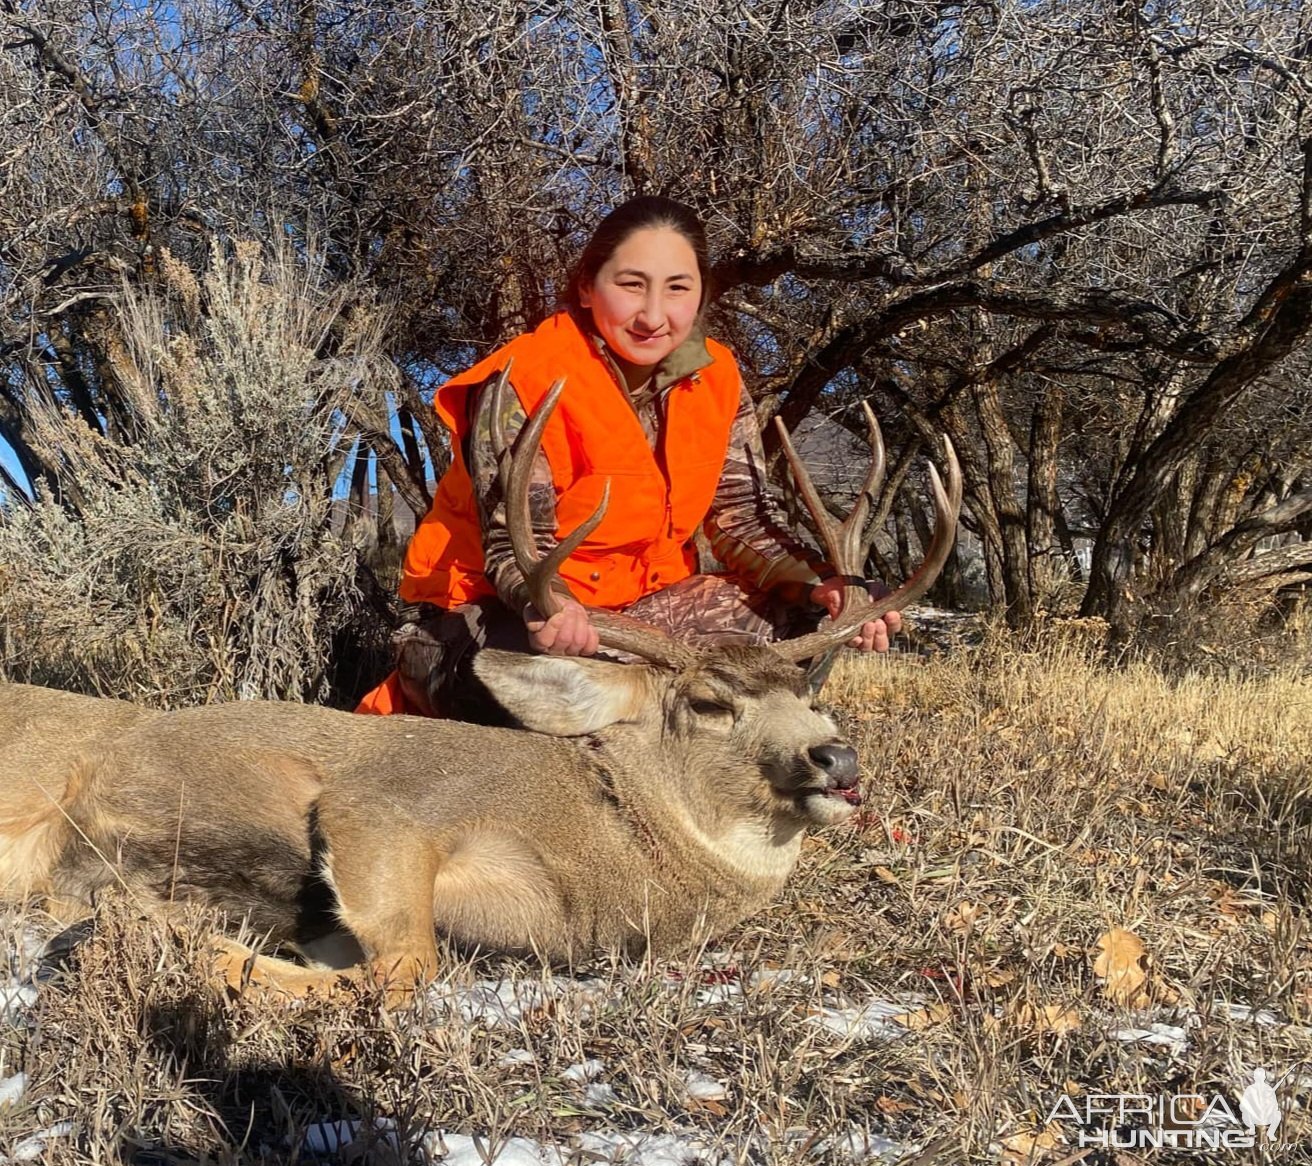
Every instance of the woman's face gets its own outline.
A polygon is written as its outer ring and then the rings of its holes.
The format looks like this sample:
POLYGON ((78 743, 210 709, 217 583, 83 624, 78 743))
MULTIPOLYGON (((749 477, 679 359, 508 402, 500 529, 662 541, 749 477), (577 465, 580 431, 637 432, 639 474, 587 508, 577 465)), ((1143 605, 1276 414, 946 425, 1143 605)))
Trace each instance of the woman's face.
POLYGON ((682 234, 666 226, 635 230, 614 252, 598 272, 593 282, 580 288, 580 304, 591 309, 596 328, 614 354, 633 365, 643 367, 654 366, 686 340, 696 321, 701 299, 702 283, 694 250, 682 234))

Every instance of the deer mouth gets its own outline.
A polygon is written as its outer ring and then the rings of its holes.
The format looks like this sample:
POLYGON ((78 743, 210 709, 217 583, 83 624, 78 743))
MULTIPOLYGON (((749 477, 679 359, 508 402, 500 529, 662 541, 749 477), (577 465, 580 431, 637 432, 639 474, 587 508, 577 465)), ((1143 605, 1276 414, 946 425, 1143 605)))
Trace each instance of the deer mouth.
POLYGON ((798 811, 805 817, 821 825, 835 824, 848 818, 862 803, 862 797, 858 788, 854 786, 847 788, 826 781, 825 785, 808 786, 796 791, 794 798, 798 811))
POLYGON ((858 787, 854 786, 846 788, 833 784, 827 783, 821 787, 810 787, 799 792, 803 801, 815 797, 823 798, 825 801, 845 804, 856 808, 862 804, 862 796, 858 787))

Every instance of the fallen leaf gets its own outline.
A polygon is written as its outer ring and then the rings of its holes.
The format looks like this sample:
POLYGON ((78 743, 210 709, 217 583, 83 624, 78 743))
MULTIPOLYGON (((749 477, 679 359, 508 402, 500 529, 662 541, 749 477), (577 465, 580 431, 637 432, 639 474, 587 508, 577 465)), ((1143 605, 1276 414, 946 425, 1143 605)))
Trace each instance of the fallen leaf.
POLYGON ((945 916, 944 921, 948 928, 954 932, 963 933, 972 931, 984 912, 984 907, 980 904, 973 903, 968 900, 963 900, 945 916))
POLYGON ((1130 1007, 1144 1007, 1151 1002, 1144 990, 1147 980, 1146 951, 1140 939, 1132 932, 1119 928, 1112 928, 1098 939, 1099 954, 1094 961, 1093 972, 1104 980, 1103 991, 1115 1003, 1130 1007))
POLYGON ((992 968, 983 973, 981 979, 988 988, 999 988, 1015 981, 1018 973, 1014 969, 992 968))
POLYGON ((1023 1004, 1017 1012, 1016 1021, 1018 1025, 1036 1033, 1063 1034, 1079 1030, 1081 1026, 1080 1016, 1076 1008, 1070 1005, 1056 1004, 1037 1006, 1030 1004, 1023 1004))
POLYGON ((891 1017, 895 1022, 913 1031, 920 1031, 945 1021, 951 1016, 951 1007, 945 1003, 936 1003, 927 1007, 891 1017))
POLYGON ((1028 1166, 1040 1160, 1040 1156, 1047 1151, 1056 1149, 1064 1145, 1060 1130, 1052 1125, 1044 1128, 1022 1131, 1001 1140, 1002 1149, 1001 1162, 1004 1166, 1028 1166))
POLYGON ((898 883, 897 877, 888 867, 880 865, 874 867, 872 872, 877 879, 885 884, 894 885, 898 883))
POLYGON ((985 1029, 991 1033, 1010 1033, 1020 1031, 1034 1035, 1059 1035, 1079 1030, 1082 1022, 1075 1006, 1060 1004, 1038 1005, 1022 1003, 1009 1009, 1001 1015, 992 1015, 985 1018, 985 1029))

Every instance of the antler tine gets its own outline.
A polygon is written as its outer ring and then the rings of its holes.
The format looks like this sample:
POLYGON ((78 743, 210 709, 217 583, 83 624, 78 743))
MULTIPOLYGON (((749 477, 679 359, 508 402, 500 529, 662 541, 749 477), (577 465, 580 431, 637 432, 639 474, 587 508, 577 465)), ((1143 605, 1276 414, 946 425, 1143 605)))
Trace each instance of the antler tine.
POLYGON ((498 468, 500 471, 500 463, 507 450, 507 444, 504 425, 504 394, 508 385, 510 372, 513 365, 513 357, 509 357, 490 389, 482 398, 479 403, 480 412, 490 406, 489 428, 494 452, 498 460, 498 468))
POLYGON ((951 442, 945 435, 944 441, 948 478, 946 490, 935 466, 930 462, 929 471, 935 502, 935 530, 924 559, 918 570, 895 591, 876 602, 846 605, 840 618, 814 633, 773 644, 775 651, 792 661, 807 659, 846 641, 866 622, 894 610, 899 610, 920 598, 938 577, 952 547, 962 500, 962 478, 958 460, 951 442))
POLYGON ((871 509, 883 486, 886 460, 882 432, 876 417, 868 402, 863 400, 861 406, 867 422, 868 438, 872 453, 870 468, 854 503, 853 509, 843 524, 845 539, 844 554, 848 560, 856 564, 853 574, 858 575, 864 574, 867 545, 865 537, 865 526, 871 509))
POLYGON ((867 422, 872 456, 869 470, 848 516, 840 523, 830 515, 814 486, 811 476, 797 453, 782 419, 776 416, 775 423, 796 487, 814 522, 830 562, 838 574, 861 576, 864 572, 865 542, 865 524, 873 501, 882 486, 885 467, 885 450, 878 422, 868 404, 862 401, 867 422))
POLYGON ((515 559, 524 577, 534 606, 547 618, 561 609, 560 598, 551 586, 561 564, 600 523, 609 502, 609 481, 605 486, 601 501, 592 515, 541 558, 537 556, 528 501, 529 488, 533 467, 545 427, 565 387, 565 378, 557 379, 515 440, 513 449, 507 449, 504 425, 504 396, 508 386, 508 370, 503 370, 488 392, 492 413, 490 428, 505 500, 507 526, 515 559))
MULTIPOLYGON (((515 439, 513 450, 507 448, 504 427, 504 395, 508 386, 508 370, 503 370, 479 406, 493 408, 490 428, 506 510, 506 521, 515 560, 525 578, 532 604, 547 618, 561 610, 561 599, 552 586, 561 565, 602 520, 609 504, 610 482, 606 481, 601 500, 593 513, 546 554, 539 558, 533 533, 529 501, 529 484, 544 430, 565 388, 565 378, 556 380, 515 439)), ((590 608, 590 616, 603 646, 671 667, 680 667, 691 658, 691 650, 660 630, 621 614, 590 608)))
POLYGON ((782 418, 776 415, 774 421, 782 448, 792 473, 794 484, 817 528, 817 532, 833 566, 840 573, 858 573, 848 569, 844 560, 844 542, 842 529, 829 513, 815 488, 809 472, 798 455, 782 418))

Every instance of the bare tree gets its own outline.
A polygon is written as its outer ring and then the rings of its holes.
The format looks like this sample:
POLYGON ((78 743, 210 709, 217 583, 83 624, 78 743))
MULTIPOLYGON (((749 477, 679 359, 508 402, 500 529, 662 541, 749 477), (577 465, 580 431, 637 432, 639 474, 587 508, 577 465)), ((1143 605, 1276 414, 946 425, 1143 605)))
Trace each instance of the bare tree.
MULTIPOLYGON (((900 465, 942 427, 962 455, 969 526, 983 546, 992 600, 1020 625, 1070 579, 1085 582, 1084 611, 1127 621, 1137 601, 1179 601, 1256 577, 1285 578, 1306 560, 1254 556, 1307 527, 1307 417, 1291 404, 1309 325, 1305 12, 1298 6, 1075 3, 727 0, 594 6, 432 3, 387 10, 350 0, 290 3, 206 0, 159 12, 62 0, 1 0, 0 351, 0 435, 17 449, 26 475, 56 491, 60 474, 29 441, 34 385, 48 385, 88 427, 108 432, 127 418, 105 356, 116 323, 107 298, 120 284, 157 281, 161 249, 199 269, 212 239, 284 234, 321 240, 328 271, 392 305, 388 350, 401 374, 387 408, 347 402, 357 445, 325 466, 324 491, 351 479, 362 500, 376 474, 418 512, 446 455, 425 395, 441 377, 550 311, 585 233, 605 209, 632 192, 666 192, 697 205, 718 257, 713 329, 732 343, 748 371, 763 423, 778 412, 791 427, 816 410, 855 426, 854 400, 874 393, 900 465), (1075 565, 1079 539, 1095 541, 1089 575, 1075 565), (1253 434, 1281 436, 1253 450, 1253 434)), ((925 523, 892 473, 880 513, 904 531, 925 523)))

